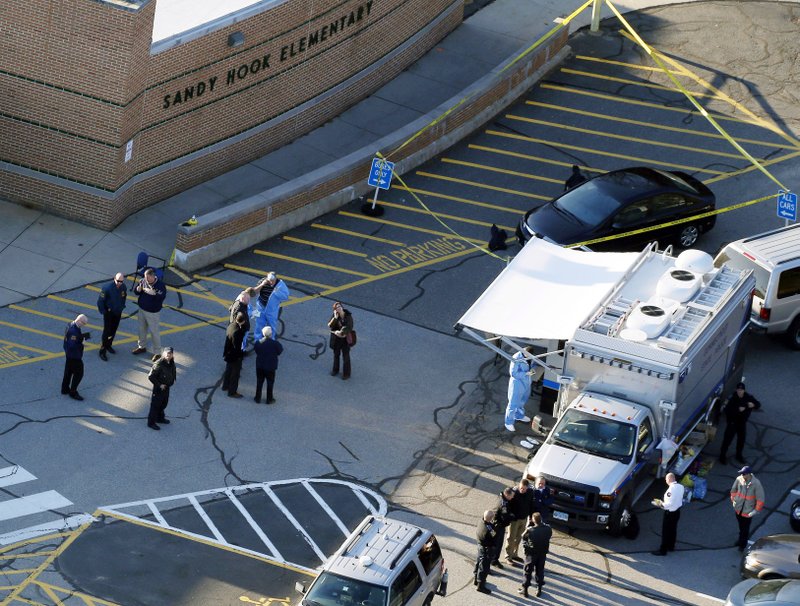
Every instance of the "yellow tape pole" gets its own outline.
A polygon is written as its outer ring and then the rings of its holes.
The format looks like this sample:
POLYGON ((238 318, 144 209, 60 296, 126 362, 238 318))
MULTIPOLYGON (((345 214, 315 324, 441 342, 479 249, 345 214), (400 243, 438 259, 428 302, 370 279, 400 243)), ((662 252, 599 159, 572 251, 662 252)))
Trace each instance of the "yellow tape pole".
POLYGON ((790 191, 783 184, 761 165, 758 161, 736 142, 696 100, 691 94, 678 80, 674 75, 666 66, 660 58, 640 37, 611 2, 610 0, 606 0, 606 4, 642 48, 653 60, 657 64, 673 83, 677 87, 708 122, 737 150, 771 180, 778 185, 780 189, 790 191))

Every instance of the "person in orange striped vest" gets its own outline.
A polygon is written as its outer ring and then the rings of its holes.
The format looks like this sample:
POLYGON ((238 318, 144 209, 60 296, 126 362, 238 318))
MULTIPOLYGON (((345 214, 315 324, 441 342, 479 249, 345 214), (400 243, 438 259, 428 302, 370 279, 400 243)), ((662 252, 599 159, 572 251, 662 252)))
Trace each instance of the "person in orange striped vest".
POLYGON ((753 517, 760 513, 764 506, 765 500, 765 494, 761 483, 753 474, 750 466, 745 466, 739 470, 739 474, 734 481, 730 491, 730 498, 736 517, 739 529, 739 535, 736 545, 742 552, 747 545, 749 536, 751 521, 753 517))

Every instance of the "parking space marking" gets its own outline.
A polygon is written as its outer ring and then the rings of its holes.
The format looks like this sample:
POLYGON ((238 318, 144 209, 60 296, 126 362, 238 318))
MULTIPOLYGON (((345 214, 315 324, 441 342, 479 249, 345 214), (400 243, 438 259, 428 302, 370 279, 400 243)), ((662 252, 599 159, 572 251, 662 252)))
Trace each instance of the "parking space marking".
POLYGON ((482 164, 460 160, 445 158, 440 159, 444 163, 500 173, 523 178, 550 183, 562 184, 564 180, 539 175, 506 169, 490 165, 482 164))
MULTIPOLYGON (((714 183, 726 179, 757 170, 759 170, 757 166, 751 165, 744 168, 726 173, 720 175, 703 181, 707 184, 714 183)), ((762 162, 762 166, 766 167, 793 159, 800 156, 800 151, 794 151, 781 156, 770 159, 762 162)))
POLYGON ((352 218, 356 218, 361 220, 383 224, 403 229, 425 233, 450 238, 460 239, 477 244, 483 243, 485 239, 468 238, 455 235, 449 232, 445 232, 418 227, 402 223, 379 218, 362 215, 345 211, 338 211, 340 215, 352 218))
MULTIPOLYGON (((666 91, 676 93, 682 100, 684 97, 680 90, 674 87, 656 84, 644 81, 632 79, 628 79, 594 72, 589 72, 568 68, 563 68, 559 71, 566 74, 586 77, 603 81, 608 81, 623 84, 630 86, 666 91)), ((704 98, 712 100, 716 100, 725 101, 725 99, 713 93, 696 92, 690 91, 691 95, 696 98, 704 98)))
MULTIPOLYGON (((642 121, 605 114, 598 113, 569 107, 528 100, 525 103, 530 106, 556 110, 583 116, 604 120, 656 129, 725 141, 724 137, 718 133, 714 132, 701 132, 696 130, 677 127, 651 122, 642 121)), ((767 147, 772 147, 783 149, 787 147, 785 143, 780 143, 736 137, 737 142, 767 147)))
POLYGON ((25 496, 17 497, 7 501, 0 502, 0 521, 10 520, 11 519, 62 508, 72 505, 70 501, 54 490, 47 491, 25 496))
POLYGON ((250 527, 268 549, 273 557, 281 560, 285 559, 277 548, 258 525, 247 510, 236 496, 233 490, 229 488, 225 491, 230 500, 250 527))
POLYGON ((365 239, 389 244, 399 246, 406 246, 406 243, 379 237, 355 231, 317 223, 313 223, 310 227, 314 228, 321 229, 365 239))
POLYGON ((272 490, 268 485, 262 485, 262 489, 267 496, 286 518, 297 530, 301 535, 306 543, 309 545, 321 562, 325 561, 327 557, 312 538, 303 527, 301 523, 297 520, 272 490))
MULTIPOLYGON (((575 163, 555 160, 529 154, 487 146, 474 144, 470 144, 467 148, 481 151, 523 159, 539 163, 549 164, 565 168, 569 168, 575 163)), ((605 173, 605 170, 582 165, 578 165, 581 170, 585 172, 591 172, 599 174, 605 173)))
MULTIPOLYGON (((263 276, 266 274, 266 270, 259 268, 254 268, 227 263, 222 266, 227 269, 229 269, 252 275, 263 276)), ((332 286, 325 284, 289 276, 281 273, 281 279, 287 282, 301 284, 322 288, 332 288, 332 286)))
MULTIPOLYGON (((46 298, 56 301, 92 310, 97 310, 96 305, 93 305, 72 299, 67 298, 52 294, 48 294, 46 298)), ((161 321, 159 326, 176 329, 182 327, 161 321)), ((134 319, 134 315, 123 316, 123 319, 134 319)), ((87 284, 86 288, 90 290, 97 288, 87 284)), ((61 337, 63 340, 63 335, 61 337)))
MULTIPOLYGON (((380 201, 384 206, 413 213, 423 214, 449 220, 485 227, 490 227, 496 223, 477 220, 459 216, 442 213, 433 212, 423 209, 412 207, 406 204, 398 204, 385 201, 380 201)), ((515 228, 509 226, 497 224, 497 226, 513 232, 515 228)))
POLYGON ((331 519, 343 533, 345 537, 349 536, 350 532, 344 525, 341 520, 333 511, 315 489, 311 485, 308 480, 303 480, 302 484, 304 487, 312 497, 328 515, 331 519))
MULTIPOLYGON (((647 145, 679 150, 685 152, 690 152, 736 159, 744 159, 741 154, 713 150, 696 146, 684 145, 656 140, 617 134, 574 126, 562 123, 558 123, 521 116, 506 114, 505 118, 512 120, 578 133, 598 136, 633 143, 639 143, 647 145)), ((758 162, 764 162, 761 158, 758 162)))
POLYGON ((485 133, 492 136, 513 139, 546 146, 592 154, 602 156, 628 160, 640 164, 645 164, 656 165, 674 168, 696 173, 701 172, 712 173, 716 175, 726 174, 722 171, 693 167, 691 166, 645 158, 612 152, 608 152, 586 147, 579 146, 512 133, 502 132, 491 130, 487 130, 485 133))
MULTIPOLYGON (((428 190, 408 187, 398 185, 393 188, 400 190, 407 191, 411 193, 452 201, 487 209, 506 212, 510 212, 518 215, 520 210, 478 201, 456 196, 449 195, 428 190)), ((443 158, 443 162, 448 160, 443 158)))
POLYGON ((283 236, 282 239, 286 241, 332 251, 359 257, 367 257, 368 255, 362 252, 354 251, 325 244, 302 239, 290 236, 283 236))
POLYGON ((306 265, 337 272, 362 277, 372 277, 372 274, 369 274, 335 266, 281 254, 254 248, 253 252, 260 255, 306 265))
POLYGON ((486 189, 533 199, 544 200, 552 199, 549 197, 513 189, 490 185, 464 179, 431 173, 424 171, 416 171, 416 175, 429 178, 466 185, 482 189, 486 189))
MULTIPOLYGON (((541 89, 576 95, 585 96, 626 104, 679 113, 683 115, 691 115, 697 118, 703 118, 702 114, 694 108, 684 108, 667 106, 657 103, 614 95, 581 89, 566 85, 547 83, 543 83, 538 87, 541 89)), ((707 113, 713 117, 716 121, 728 121, 753 126, 760 126, 759 124, 750 120, 728 116, 709 111, 707 113)))
MULTIPOLYGON (((100 508, 94 515, 105 515, 195 540, 239 553, 244 553, 299 572, 313 573, 313 570, 299 564, 287 562, 273 543, 260 528, 259 536, 270 553, 263 553, 235 545, 228 541, 208 516, 198 498, 203 497, 227 497, 251 528, 256 529, 258 525, 239 501, 237 493, 250 493, 261 490, 282 513, 323 563, 327 558, 303 526, 292 514, 272 488, 302 484, 311 496, 319 503, 320 496, 315 489, 307 490, 310 485, 332 485, 348 488, 364 506, 367 511, 380 516, 386 515, 388 508, 386 501, 371 489, 344 480, 299 478, 295 479, 241 485, 112 505, 100 508), (189 502, 201 517, 214 535, 214 539, 170 525, 159 510, 160 505, 168 504, 173 508, 180 508, 182 502, 189 502), (130 511, 140 511, 143 506, 152 513, 155 520, 145 519, 130 511)), ((326 511, 340 529, 349 535, 349 531, 328 506, 326 511)))
MULTIPOLYGON (((9 304, 8 307, 21 312, 39 316, 60 321, 66 325, 73 321, 74 317, 66 317, 37 310, 13 304, 9 304)), ((86 326, 93 329, 102 331, 103 327, 98 325, 89 323, 86 326)), ((116 334, 128 337, 133 337, 133 334, 118 330, 116 334)))

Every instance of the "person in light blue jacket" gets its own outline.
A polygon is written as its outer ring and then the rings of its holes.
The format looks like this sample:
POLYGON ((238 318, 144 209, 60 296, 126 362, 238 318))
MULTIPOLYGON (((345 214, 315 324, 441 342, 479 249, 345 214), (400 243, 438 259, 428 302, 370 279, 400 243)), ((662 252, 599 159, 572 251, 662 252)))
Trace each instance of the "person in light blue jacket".
POLYGON ((510 367, 510 376, 508 388, 508 404, 506 410, 504 423, 507 430, 511 432, 515 431, 514 422, 530 422, 530 418, 525 413, 524 408, 531 394, 532 378, 530 374, 531 366, 529 359, 532 352, 531 346, 526 348, 514 354, 510 367))
POLYGON ((270 272, 264 280, 255 287, 259 294, 257 304, 255 332, 256 335, 262 335, 264 326, 269 326, 272 330, 272 339, 277 341, 278 329, 278 322, 281 304, 289 299, 289 292, 288 288, 283 280, 278 279, 274 272, 270 272))

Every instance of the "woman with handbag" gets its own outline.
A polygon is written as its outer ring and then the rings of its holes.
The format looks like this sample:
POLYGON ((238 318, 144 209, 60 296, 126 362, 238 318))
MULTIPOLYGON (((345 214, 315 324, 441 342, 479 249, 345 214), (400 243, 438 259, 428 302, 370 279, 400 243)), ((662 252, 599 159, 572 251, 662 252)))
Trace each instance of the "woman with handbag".
POLYGON ((351 372, 350 349, 355 343, 355 332, 353 326, 353 319, 351 314, 348 310, 344 309, 341 302, 333 302, 333 315, 328 324, 330 331, 330 341, 329 345, 333 352, 333 367, 331 372, 331 376, 336 376, 339 371, 340 352, 343 360, 343 368, 342 379, 345 380, 349 379, 351 372))

